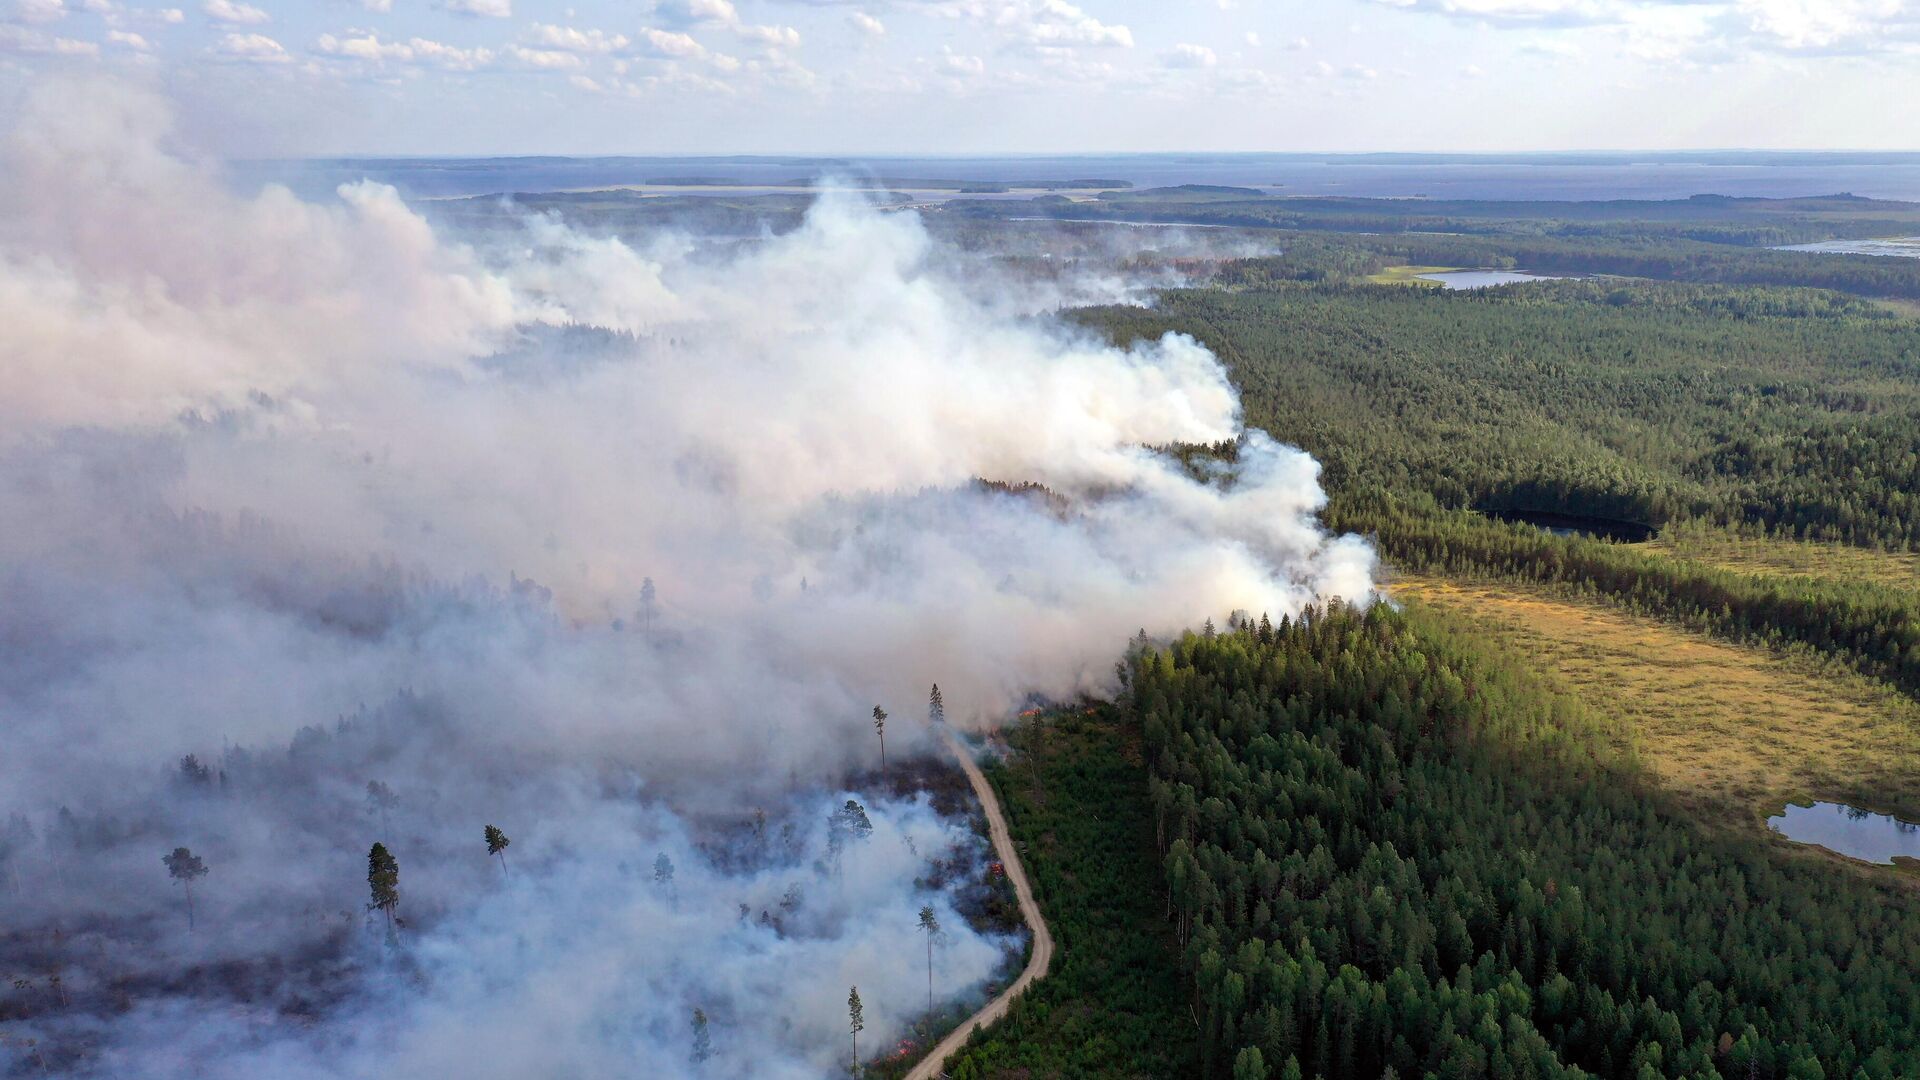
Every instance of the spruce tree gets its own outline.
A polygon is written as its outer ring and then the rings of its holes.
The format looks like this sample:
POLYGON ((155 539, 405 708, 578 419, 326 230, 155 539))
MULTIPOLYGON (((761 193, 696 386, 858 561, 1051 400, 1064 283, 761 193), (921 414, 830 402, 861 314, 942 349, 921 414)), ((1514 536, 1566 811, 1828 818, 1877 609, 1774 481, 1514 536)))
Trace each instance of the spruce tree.
POLYGON ((371 846, 368 859, 368 880, 371 898, 369 910, 379 909, 387 916, 389 931, 393 929, 395 912, 399 899, 399 871, 397 861, 383 843, 377 842, 371 846))

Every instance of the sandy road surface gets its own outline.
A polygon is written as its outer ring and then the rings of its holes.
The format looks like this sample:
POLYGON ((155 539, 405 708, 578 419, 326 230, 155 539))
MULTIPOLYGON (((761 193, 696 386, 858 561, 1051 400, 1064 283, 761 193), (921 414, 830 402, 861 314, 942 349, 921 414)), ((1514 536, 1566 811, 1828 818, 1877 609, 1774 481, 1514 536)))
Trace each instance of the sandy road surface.
POLYGON ((986 814, 991 842, 1015 889, 1021 913, 1033 936, 1030 958, 1024 970, 1008 988, 950 1033, 906 1076, 906 1080, 933 1080, 942 1075, 943 1064, 965 1043, 975 1029, 992 1024, 1005 1014, 1013 998, 1047 973, 1053 954, 1053 940, 1039 909, 1023 867, 1014 848, 1006 821, 996 795, 967 748, 948 730, 941 733, 960 762, 986 814))

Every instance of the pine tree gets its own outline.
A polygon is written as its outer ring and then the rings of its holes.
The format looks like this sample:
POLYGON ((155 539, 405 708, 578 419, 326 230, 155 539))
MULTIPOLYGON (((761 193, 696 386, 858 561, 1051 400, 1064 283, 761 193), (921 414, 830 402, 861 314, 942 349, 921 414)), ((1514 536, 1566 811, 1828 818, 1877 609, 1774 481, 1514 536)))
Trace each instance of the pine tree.
POLYGON ((182 884, 185 891, 190 928, 194 929, 195 921, 192 893, 192 884, 194 880, 207 874, 208 870, 202 859, 183 846, 177 848, 169 855, 163 857, 163 862, 167 867, 171 877, 182 884))
POLYGON ((656 886, 671 890, 674 882, 674 865, 666 853, 662 852, 657 855, 653 865, 653 875, 656 886))
POLYGON ((645 577, 640 592, 640 614, 645 631, 650 635, 654 618, 657 608, 657 592, 652 577, 645 577))
POLYGON ((488 852, 490 856, 498 856, 504 877, 508 875, 505 857, 505 851, 511 842, 504 832, 492 824, 488 824, 485 828, 484 833, 488 852))
POLYGON ((399 899, 399 872, 397 860, 382 843, 376 842, 371 847, 368 859, 368 880, 371 898, 369 910, 379 909, 386 914, 390 932, 394 925, 394 915, 399 899))
POLYGON ((857 1046, 858 1033, 864 1029, 864 1014, 863 1005, 856 985, 851 988, 848 1000, 850 1031, 852 1039, 852 1070, 857 1073, 861 1067, 857 1046))
POLYGON ((932 951, 934 940, 940 929, 934 910, 929 906, 923 906, 919 914, 919 927, 927 936, 928 990, 928 1012, 930 1019, 934 1011, 933 997, 933 974, 932 951))
POLYGON ((936 682, 932 687, 929 698, 929 721, 934 724, 943 724, 945 720, 945 714, 943 696, 936 682))
POLYGON ((877 704, 872 713, 874 726, 879 738, 883 774, 886 770, 886 759, 884 737, 884 729, 888 714, 877 704))

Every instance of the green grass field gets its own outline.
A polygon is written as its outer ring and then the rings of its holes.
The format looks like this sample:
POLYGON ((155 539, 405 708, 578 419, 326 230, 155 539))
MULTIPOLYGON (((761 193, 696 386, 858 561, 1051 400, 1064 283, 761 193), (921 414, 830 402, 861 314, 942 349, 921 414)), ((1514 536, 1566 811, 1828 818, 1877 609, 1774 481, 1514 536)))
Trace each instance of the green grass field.
POLYGON ((1362 280, 1374 284, 1387 284, 1408 285, 1427 288, 1440 288, 1442 283, 1423 279, 1420 275, 1446 272, 1459 269, 1455 267, 1404 265, 1387 266, 1379 272, 1367 276, 1362 280))

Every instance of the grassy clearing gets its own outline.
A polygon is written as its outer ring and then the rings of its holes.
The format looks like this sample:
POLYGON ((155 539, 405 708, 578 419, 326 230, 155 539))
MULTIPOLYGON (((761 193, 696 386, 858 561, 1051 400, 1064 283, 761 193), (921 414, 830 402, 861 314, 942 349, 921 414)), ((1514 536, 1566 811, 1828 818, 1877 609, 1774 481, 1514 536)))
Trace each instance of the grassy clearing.
POLYGON ((1872 582, 1893 587, 1920 590, 1920 553, 1876 551, 1842 544, 1745 537, 1718 528, 1678 526, 1642 546, 1643 550, 1747 574, 1778 576, 1803 576, 1872 582))
POLYGON ((1418 287, 1437 288, 1441 287, 1442 283, 1423 279, 1420 275, 1451 271, 1460 268, 1437 266, 1396 265, 1387 267, 1377 273, 1367 276, 1363 279, 1368 283, 1410 285, 1418 287))
POLYGON ((1805 655, 1778 655, 1726 642, 1596 603, 1510 585, 1464 584, 1417 578, 1397 583, 1394 596, 1441 610, 1472 632, 1488 635, 1528 659, 1593 711, 1629 727, 1641 762, 1684 806, 1712 825, 1764 830, 1764 820, 1788 801, 1826 798, 1898 814, 1912 821, 1920 812, 1920 705, 1879 682, 1805 655))

